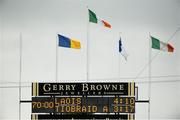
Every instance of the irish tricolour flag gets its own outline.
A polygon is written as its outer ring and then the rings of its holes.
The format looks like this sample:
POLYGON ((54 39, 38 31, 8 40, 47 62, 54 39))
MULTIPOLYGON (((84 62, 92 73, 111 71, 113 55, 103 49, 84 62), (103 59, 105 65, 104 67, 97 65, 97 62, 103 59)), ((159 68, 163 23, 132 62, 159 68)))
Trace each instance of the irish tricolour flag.
POLYGON ((111 28, 111 25, 107 22, 106 21, 99 18, 98 18, 96 14, 90 10, 89 11, 89 22, 90 22, 102 25, 106 27, 111 28))
POLYGON ((152 48, 160 50, 169 52, 173 52, 174 50, 173 46, 168 43, 163 42, 154 37, 151 36, 152 44, 152 48))

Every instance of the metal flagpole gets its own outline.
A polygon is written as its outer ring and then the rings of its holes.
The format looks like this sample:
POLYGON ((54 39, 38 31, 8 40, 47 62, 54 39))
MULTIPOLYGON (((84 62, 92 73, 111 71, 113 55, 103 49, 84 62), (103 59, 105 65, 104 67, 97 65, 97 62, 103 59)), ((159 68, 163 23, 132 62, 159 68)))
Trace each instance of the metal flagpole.
POLYGON ((149 31, 149 67, 148 71, 149 77, 149 84, 148 88, 149 90, 148 95, 149 99, 148 110, 148 120, 150 120, 150 117, 151 113, 150 115, 151 109, 150 110, 151 107, 150 103, 151 101, 151 58, 152 54, 151 56, 152 50, 151 52, 152 48, 151 50, 151 43, 152 45, 151 40, 151 36, 149 31))
MULTIPOLYGON (((87 71, 86 69, 87 74, 86 78, 87 76, 86 82, 90 81, 89 80, 89 13, 88 4, 86 7, 88 13, 87 16, 87 46, 86 44, 87 48, 87 52, 86 50, 87 54, 87 58, 85 59, 87 59, 86 63, 86 67, 87 71)), ((87 95, 86 96, 87 98, 87 95)), ((86 101, 87 103, 87 100, 86 101)))
POLYGON ((59 39, 58 38, 58 33, 56 37, 56 43, 55 41, 56 45, 56 58, 55 71, 55 80, 57 83, 58 79, 58 43, 59 39))
POLYGON ((20 32, 20 34, 19 38, 20 36, 19 41, 19 120, 21 120, 21 102, 20 104, 21 98, 21 86, 22 72, 22 35, 20 32))
MULTIPOLYGON (((120 43, 119 43, 121 39, 121 32, 119 32, 119 36, 118 45, 118 76, 120 79, 121 75, 120 77, 121 74, 120 73, 121 69, 120 71, 120 66, 121 62, 120 64, 121 57, 120 53, 121 55, 120 50, 120 43)), ((119 95, 117 96, 118 98, 119 100, 119 95)), ((118 111, 118 116, 120 114, 118 111)), ((118 79, 118 81, 119 81, 119 80, 118 79)), ((115 97, 116 97, 116 96, 115 95, 115 97)))
MULTIPOLYGON (((121 55, 119 55, 119 61, 118 59, 119 66, 118 64, 119 68, 118 71, 119 79, 120 77, 120 65, 121 55)), ((120 51, 120 43, 119 42, 121 39, 121 32, 119 32, 119 36, 118 47, 118 52, 120 52, 119 49, 120 51)), ((121 42, 122 42, 123 41, 121 41, 121 42)), ((120 53, 120 54, 121 54, 122 53, 120 53)))
POLYGON ((88 14, 87 19, 87 61, 86 65, 87 71, 86 70, 87 74, 87 83, 89 80, 89 12, 88 5, 87 7, 86 5, 88 14))

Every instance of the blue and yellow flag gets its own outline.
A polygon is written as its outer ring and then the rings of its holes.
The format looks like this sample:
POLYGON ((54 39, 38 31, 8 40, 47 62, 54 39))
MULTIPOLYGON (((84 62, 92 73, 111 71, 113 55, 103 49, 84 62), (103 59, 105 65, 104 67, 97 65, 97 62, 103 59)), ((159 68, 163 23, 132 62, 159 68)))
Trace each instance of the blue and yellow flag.
POLYGON ((80 49, 81 47, 81 45, 79 41, 72 39, 69 38, 58 34, 58 38, 59 42, 58 46, 63 47, 69 48, 80 49))

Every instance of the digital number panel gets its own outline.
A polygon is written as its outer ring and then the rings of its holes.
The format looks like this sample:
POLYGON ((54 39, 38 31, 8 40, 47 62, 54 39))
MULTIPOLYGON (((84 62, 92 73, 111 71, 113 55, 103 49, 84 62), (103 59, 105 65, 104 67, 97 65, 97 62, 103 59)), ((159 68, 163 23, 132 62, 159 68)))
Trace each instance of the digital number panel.
POLYGON ((135 113, 135 97, 32 97, 32 113, 135 113))

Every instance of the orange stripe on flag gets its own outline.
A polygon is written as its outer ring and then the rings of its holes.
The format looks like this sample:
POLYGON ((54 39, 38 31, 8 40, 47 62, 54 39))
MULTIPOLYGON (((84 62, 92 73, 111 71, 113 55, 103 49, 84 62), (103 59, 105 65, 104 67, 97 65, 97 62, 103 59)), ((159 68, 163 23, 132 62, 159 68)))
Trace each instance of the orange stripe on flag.
POLYGON ((168 52, 173 52, 174 50, 174 48, 169 44, 167 44, 168 50, 168 52))
POLYGON ((103 23, 105 27, 111 28, 111 25, 107 22, 103 20, 101 20, 103 23))

